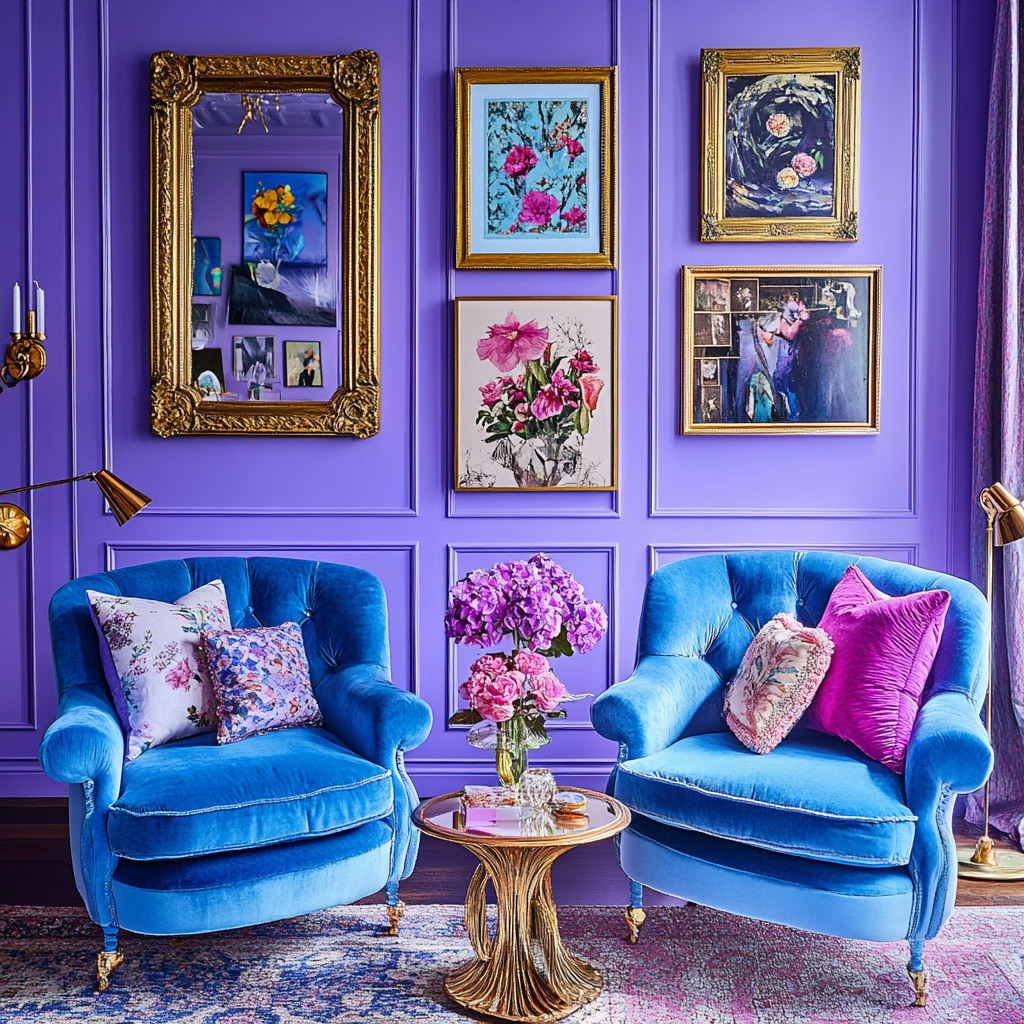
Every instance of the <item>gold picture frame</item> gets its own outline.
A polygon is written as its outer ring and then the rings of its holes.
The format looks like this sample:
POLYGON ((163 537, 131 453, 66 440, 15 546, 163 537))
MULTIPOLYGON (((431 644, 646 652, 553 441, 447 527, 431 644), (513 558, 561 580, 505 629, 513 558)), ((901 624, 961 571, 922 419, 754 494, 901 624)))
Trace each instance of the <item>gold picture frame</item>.
POLYGON ((618 296, 474 296, 454 299, 454 491, 616 491, 618 484, 618 296), (534 404, 540 387, 527 388, 525 379, 533 373, 531 364, 539 369, 534 381, 548 383, 560 373, 574 388, 552 396, 565 406, 541 408, 534 404), (541 446, 547 433, 553 435, 551 446, 541 446), (534 346, 530 351, 516 351, 515 345, 534 346))
POLYGON ((379 287, 380 75, 378 54, 367 49, 344 55, 185 55, 164 51, 153 54, 150 61, 151 425, 157 436, 196 435, 335 435, 365 438, 377 433, 380 426, 379 287), (248 97, 250 114, 267 98, 290 93, 325 93, 342 108, 339 264, 341 286, 336 319, 340 335, 339 386, 328 401, 202 401, 202 393, 191 382, 190 314, 193 289, 192 236, 193 108, 205 93, 239 94, 243 108, 248 97))
POLYGON ((866 434, 879 432, 881 323, 881 266, 683 267, 681 294, 681 433, 686 434, 866 434))
POLYGON ((617 265, 617 67, 584 67, 580 68, 457 68, 455 93, 456 171, 456 268, 527 269, 551 268, 612 269, 617 265), (527 102, 538 104, 537 124, 513 124, 516 103, 525 108, 527 102), (503 148, 492 151, 490 141, 511 128, 503 148), (596 150, 592 143, 595 120, 589 115, 593 105, 598 106, 596 150), (513 141, 524 157, 510 166, 513 141), (500 168, 491 165, 504 153, 506 160, 500 168), (595 175, 598 179, 595 201, 591 200, 595 175), (564 118, 551 126, 544 123, 556 116, 564 118), (538 196, 531 208, 525 196, 538 196))
POLYGON ((777 240, 854 241, 858 238, 858 179, 861 52, 859 47, 838 48, 754 49, 702 49, 701 54, 702 110, 701 241, 768 241, 777 240))

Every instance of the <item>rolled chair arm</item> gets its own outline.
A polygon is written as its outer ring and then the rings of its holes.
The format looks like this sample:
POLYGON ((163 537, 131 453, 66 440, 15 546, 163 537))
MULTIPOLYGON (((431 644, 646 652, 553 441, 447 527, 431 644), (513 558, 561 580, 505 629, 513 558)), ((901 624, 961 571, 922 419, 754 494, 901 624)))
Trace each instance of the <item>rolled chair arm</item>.
POLYGON ((90 782, 105 783, 100 788, 112 793, 115 800, 119 791, 124 752, 124 737, 120 721, 107 699, 81 686, 73 691, 58 717, 45 733, 39 749, 40 763, 49 777, 69 784, 90 782))
POLYGON ((418 697, 393 685, 385 668, 377 664, 362 663, 349 666, 324 678, 316 688, 316 698, 323 714, 325 727, 338 736, 354 751, 369 760, 386 767, 391 767, 397 751, 413 749, 423 743, 429 733, 432 719, 430 707, 418 697))
POLYGON ((721 686, 721 679, 706 661, 698 657, 645 655, 640 660, 632 676, 608 689, 597 698, 592 706, 591 716, 594 727, 601 735, 625 745, 627 756, 635 759, 662 750, 678 740, 707 700, 721 686))
POLYGON ((987 733, 976 709, 964 693, 957 691, 939 692, 926 702, 919 712, 907 751, 906 772, 906 786, 908 802, 914 811, 917 799, 929 800, 931 794, 943 784, 958 793, 971 792, 983 785, 993 766, 993 754, 987 733))

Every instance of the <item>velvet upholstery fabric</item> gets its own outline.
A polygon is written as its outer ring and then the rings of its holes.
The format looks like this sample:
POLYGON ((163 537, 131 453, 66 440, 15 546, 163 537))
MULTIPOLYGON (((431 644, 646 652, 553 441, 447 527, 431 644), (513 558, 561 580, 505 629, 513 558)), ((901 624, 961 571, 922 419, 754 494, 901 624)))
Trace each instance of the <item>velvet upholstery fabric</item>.
POLYGON ((801 724, 848 740, 876 760, 902 774, 907 747, 920 704, 921 694, 938 648, 950 599, 945 590, 929 590, 903 597, 891 597, 879 591, 855 565, 850 567, 834 590, 821 621, 821 627, 833 639, 834 649, 830 667, 801 724))
POLYGON ((755 551, 684 559, 656 571, 647 584, 634 675, 601 694, 591 708, 596 731, 620 744, 620 759, 607 788, 635 808, 633 821, 621 839, 621 862, 631 878, 658 890, 737 913, 830 934, 882 939, 904 936, 916 944, 937 934, 955 900, 956 862, 951 831, 952 794, 976 789, 991 770, 992 754, 979 715, 987 668, 988 614, 984 598, 972 584, 948 575, 888 561, 827 552, 755 551), (775 613, 790 612, 804 625, 818 625, 834 587, 853 563, 882 591, 899 597, 923 590, 948 590, 950 597, 942 638, 922 693, 922 706, 911 734, 901 794, 899 777, 837 740, 832 748, 798 727, 771 755, 752 755, 727 732, 721 717, 725 681, 733 676, 752 637, 775 613), (887 826, 893 842, 877 866, 836 863, 838 819, 813 836, 812 814, 788 811, 797 822, 808 822, 797 834, 780 824, 751 777, 750 797, 756 800, 749 814, 736 813, 735 798, 690 791, 683 797, 662 778, 639 779, 629 767, 654 756, 667 766, 675 744, 682 748, 690 737, 717 751, 716 760, 692 763, 692 781, 708 782, 708 763, 715 766, 717 786, 727 777, 738 783, 744 772, 772 766, 778 754, 798 760, 804 743, 807 773, 790 772, 788 795, 783 778, 774 781, 775 798, 787 794, 786 808, 803 806, 816 757, 836 758, 829 777, 860 779, 851 792, 838 785, 828 794, 823 780, 815 796, 831 813, 856 817, 862 808, 874 809, 867 817, 893 817, 893 822, 851 822, 851 829, 870 827, 862 842, 881 855, 887 826), (866 890, 849 889, 845 911, 833 898, 842 879, 865 879, 866 890), (690 824, 655 821, 647 812, 668 807, 690 824), (772 876, 772 863, 792 866, 790 880, 772 876), (699 842, 715 849, 715 856, 695 855, 691 844, 699 842), (738 759, 735 770, 724 767, 730 756, 738 759), (776 848, 764 849, 766 835, 776 848), (874 886, 896 886, 883 893, 874 886))
POLYGON ((909 862, 916 818, 904 802, 902 779, 845 741, 799 728, 769 754, 757 755, 747 750, 730 731, 684 737, 663 751, 619 764, 615 795, 644 816, 665 823, 800 857, 858 866, 900 866, 909 862))
MULTIPOLYGON (((76 878, 92 919, 99 925, 156 928, 164 921, 168 932, 236 927, 352 901, 408 876, 414 864, 419 839, 409 816, 418 799, 403 763, 404 751, 422 744, 430 729, 429 705, 390 683, 386 602, 380 582, 369 572, 342 565, 277 558, 201 558, 157 562, 84 577, 64 585, 50 601, 50 624, 59 701, 57 718, 40 745, 40 761, 50 777, 71 784, 72 849, 76 878), (287 730, 217 749, 208 736, 147 751, 129 766, 122 765, 124 737, 104 679, 97 640, 85 594, 86 589, 168 602, 216 578, 224 580, 233 628, 252 628, 296 621, 301 627, 314 693, 324 715, 324 729, 287 730), (287 799, 260 804, 281 764, 217 783, 229 799, 214 838, 223 847, 232 810, 240 807, 246 781, 252 781, 246 837, 283 864, 293 853, 296 829, 305 824, 342 835, 361 827, 370 814, 388 830, 387 844, 330 865, 312 863, 284 876, 269 872, 264 882, 234 882, 228 873, 221 888, 175 897, 173 910, 131 883, 132 874, 113 880, 121 862, 112 843, 111 810, 120 802, 114 818, 120 837, 166 862, 169 850, 193 846, 200 831, 166 821, 173 815, 150 815, 145 831, 126 827, 127 808, 160 810, 146 803, 147 760, 162 754, 168 766, 192 755, 197 762, 214 754, 228 755, 220 764, 244 771, 245 746, 255 743, 286 757, 313 759, 311 766, 293 765, 272 792, 287 799), (340 795, 316 794, 312 774, 322 768, 337 786, 350 785, 351 811, 342 812, 340 795), (200 927, 182 928, 186 906, 191 905, 200 927)), ((192 786, 210 789, 212 767, 205 765, 205 774, 191 773, 192 786)))

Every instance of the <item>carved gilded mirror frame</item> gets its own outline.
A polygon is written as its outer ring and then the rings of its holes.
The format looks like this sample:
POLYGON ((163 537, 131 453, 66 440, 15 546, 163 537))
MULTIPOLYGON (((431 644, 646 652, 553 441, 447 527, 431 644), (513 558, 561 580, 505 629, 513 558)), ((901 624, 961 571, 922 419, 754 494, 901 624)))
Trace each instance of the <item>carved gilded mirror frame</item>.
POLYGON ((344 55, 182 55, 164 51, 153 54, 150 61, 151 255, 151 426, 156 435, 337 435, 365 438, 378 432, 380 423, 379 354, 379 109, 380 91, 378 54, 367 49, 344 55), (341 339, 341 385, 328 401, 247 402, 208 402, 191 382, 192 214, 192 108, 206 92, 264 94, 297 92, 329 94, 343 110, 339 323, 341 339))

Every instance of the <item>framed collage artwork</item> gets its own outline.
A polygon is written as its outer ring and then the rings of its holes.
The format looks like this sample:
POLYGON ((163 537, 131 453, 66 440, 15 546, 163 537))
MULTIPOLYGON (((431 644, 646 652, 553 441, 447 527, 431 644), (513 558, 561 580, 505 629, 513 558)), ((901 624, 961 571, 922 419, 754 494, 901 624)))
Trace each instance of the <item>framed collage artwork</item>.
POLYGON ((614 268, 616 260, 616 68, 456 68, 456 268, 614 268))
POLYGON ((455 299, 455 489, 459 491, 488 490, 615 490, 617 483, 617 301, 616 296, 461 298, 455 299))
POLYGON ((682 433, 687 434, 730 434, 873 433, 879 431, 881 267, 684 267, 682 286, 682 433))
POLYGON ((701 51, 703 161, 701 176, 701 241, 747 241, 796 240, 855 241, 858 236, 858 194, 860 75, 861 49, 853 48, 733 49, 701 51))

